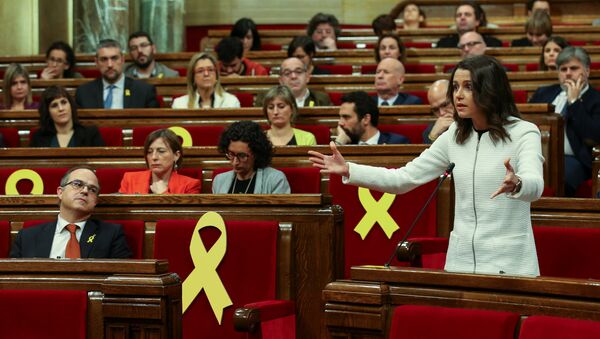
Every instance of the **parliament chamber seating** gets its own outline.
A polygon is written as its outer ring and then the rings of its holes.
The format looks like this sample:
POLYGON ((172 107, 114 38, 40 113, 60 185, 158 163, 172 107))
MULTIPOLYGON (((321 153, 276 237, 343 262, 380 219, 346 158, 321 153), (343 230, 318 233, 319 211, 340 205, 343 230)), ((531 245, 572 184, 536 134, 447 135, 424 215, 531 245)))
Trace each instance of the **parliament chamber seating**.
POLYGON ((571 319, 562 317, 544 316, 530 316, 523 320, 521 323, 518 339, 591 339, 600 338, 600 322, 587 320, 571 319))
POLYGON ((390 132, 398 134, 405 136, 409 139, 411 144, 420 144, 424 143, 423 138, 423 133, 428 126, 428 124, 399 124, 395 125, 391 124, 380 124, 377 126, 380 131, 386 132, 390 132))
POLYGON ((0 168, 0 195, 5 195, 12 190, 16 190, 17 194, 56 194, 57 187, 60 187, 60 180, 67 170, 69 168, 63 168, 59 167, 51 168, 39 167, 41 168, 0 168), (29 179, 27 178, 39 178, 40 179, 29 179))
MULTIPOLYGON (((99 127, 98 129, 101 136, 104 141, 105 145, 109 147, 119 147, 123 146, 123 136, 122 129, 118 127, 99 127)), ((38 127, 34 127, 29 130, 29 134, 28 145, 31 141, 31 136, 40 128, 38 127)))
POLYGON ((8 257, 9 253, 10 243, 10 223, 7 221, 3 220, 1 221, 0 222, 0 258, 4 258, 8 257))
POLYGON ((389 339, 415 339, 424 338, 469 339, 513 339, 520 317, 519 313, 472 309, 414 305, 402 305, 395 308, 393 313, 389 339))
POLYGON ((243 107, 254 107, 254 95, 251 93, 238 92, 234 92, 230 94, 232 94, 236 96, 240 102, 240 106, 243 107))
POLYGON ((7 127, 9 128, 0 128, 0 134, 2 134, 3 140, 4 143, 6 147, 19 147, 20 145, 20 139, 17 128, 13 128, 7 127))
MULTIPOLYGON (((420 64, 406 63, 404 65, 406 73, 413 74, 432 73, 436 73, 435 65, 431 64, 420 64)), ((370 65, 361 65, 361 74, 376 74, 377 64, 372 64, 370 65)))
POLYGON ((329 126, 320 125, 316 124, 295 124, 294 127, 303 130, 307 131, 313 134, 315 137, 317 144, 322 145, 328 145, 331 140, 331 130, 329 126))
POLYGON ((246 338, 246 333, 234 332, 234 309, 243 308, 240 312, 257 312, 261 320, 270 323, 263 328, 256 329, 261 335, 250 336, 254 338, 295 338, 294 301, 278 299, 277 273, 280 263, 277 259, 283 249, 278 247, 278 238, 279 226, 277 222, 241 221, 225 221, 223 231, 210 223, 197 226, 195 220, 157 220, 154 247, 154 257, 169 260, 170 270, 178 274, 183 282, 184 295, 186 288, 186 279, 190 279, 190 274, 196 274, 197 291, 188 293, 199 293, 183 314, 182 326, 183 338, 196 338, 200 335, 204 338, 246 338), (223 310, 222 319, 218 322, 211 306, 216 300, 207 298, 207 294, 217 292, 212 290, 216 285, 206 287, 205 274, 217 273, 233 305, 223 310), (193 237, 199 237, 197 245, 204 248, 192 248, 193 237), (192 260, 191 255, 198 256, 198 261, 192 260), (191 242, 190 247, 185 245, 191 242))
MULTIPOLYGON (((218 145, 219 139, 226 126, 184 126, 180 128, 184 128, 190 135, 192 144, 188 146, 214 146, 218 145)), ((143 146, 146 139, 149 134, 154 131, 163 128, 169 128, 169 126, 141 126, 132 128, 132 146, 143 146)), ((178 133, 175 129, 175 133, 178 134, 178 133)))
POLYGON ((2 338, 20 338, 24 339, 43 338, 86 339, 88 299, 86 291, 76 290, 22 290, 0 289, 0 325, 2 338))

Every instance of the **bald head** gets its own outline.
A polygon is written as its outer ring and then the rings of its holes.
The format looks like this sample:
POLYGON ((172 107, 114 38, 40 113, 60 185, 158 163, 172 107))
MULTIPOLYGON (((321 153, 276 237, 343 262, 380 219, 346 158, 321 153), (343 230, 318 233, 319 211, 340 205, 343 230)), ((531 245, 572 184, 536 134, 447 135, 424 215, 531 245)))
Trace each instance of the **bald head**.
POLYGON ((432 111, 437 117, 448 115, 453 116, 452 106, 448 104, 447 96, 447 92, 449 84, 449 80, 442 79, 434 82, 430 87, 427 94, 429 103, 432 111))
POLYGON ((405 69, 403 65, 399 60, 391 58, 386 58, 379 63, 377 67, 375 79, 375 88, 379 96, 387 97, 391 95, 391 97, 395 96, 399 91, 400 87, 404 81, 405 69))
POLYGON ((291 57, 284 60, 281 65, 280 76, 279 81, 281 85, 285 85, 289 87, 296 98, 302 97, 305 95, 310 76, 307 72, 306 66, 303 61, 295 57, 291 57))
POLYGON ((461 51, 461 55, 464 59, 466 57, 485 54, 487 46, 483 38, 479 33, 473 31, 464 33, 460 38, 458 47, 461 51))

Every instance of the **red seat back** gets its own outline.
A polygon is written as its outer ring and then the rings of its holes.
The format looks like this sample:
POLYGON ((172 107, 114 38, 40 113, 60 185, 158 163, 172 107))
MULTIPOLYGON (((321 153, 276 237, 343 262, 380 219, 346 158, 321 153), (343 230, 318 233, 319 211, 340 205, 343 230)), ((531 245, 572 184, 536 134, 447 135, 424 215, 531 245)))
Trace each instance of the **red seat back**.
MULTIPOLYGON (((285 175, 289 183, 292 194, 316 194, 321 193, 321 177, 319 169, 311 167, 299 167, 297 168, 292 167, 288 168, 276 168, 282 171, 285 175)), ((231 168, 218 168, 213 170, 212 176, 213 180, 216 175, 232 170, 231 168)))
MULTIPOLYGON (((416 74, 425 73, 436 73, 435 65, 431 64, 422 64, 408 63, 404 65, 406 73, 416 74)), ((375 63, 370 65, 361 65, 361 74, 375 74, 377 66, 375 63)))
POLYGON ((17 128, 12 128, 8 127, 6 128, 0 128, 0 134, 2 134, 3 140, 4 143, 6 147, 19 147, 21 146, 20 141, 20 139, 17 128))
POLYGON ((97 78, 101 76, 101 75, 100 71, 96 68, 82 68, 75 70, 78 72, 85 78, 97 78))
POLYGON ((87 317, 87 291, 83 290, 0 290, 0 326, 3 338, 49 338, 86 339, 87 317))
MULTIPOLYGON (((67 171, 67 168, 30 168, 23 170, 33 171, 33 177, 36 174, 40 176, 41 180, 39 183, 43 189, 43 194, 56 194, 57 187, 60 185, 60 180, 67 171)), ((14 173, 11 181, 18 176, 17 171, 22 170, 17 168, 0 168, 0 195, 6 195, 7 181, 14 173)), ((35 180, 26 179, 22 179, 15 182, 17 190, 20 195, 26 195, 31 193, 34 186, 35 180)), ((29 179, 29 174, 26 175, 29 179)), ((20 173, 26 173, 25 171, 20 173)))
POLYGON ((423 133, 428 126, 427 124, 395 124, 393 125, 389 124, 382 124, 377 126, 379 130, 386 132, 390 132, 400 134, 408 138, 412 144, 423 144, 423 133))
POLYGON ((519 339, 546 339, 550 338, 573 339, 595 339, 600 338, 600 322, 595 321, 572 319, 548 316, 530 316, 524 320, 521 324, 519 339))
POLYGON ((342 105, 341 104, 341 99, 344 93, 340 92, 333 92, 329 91, 331 92, 327 92, 328 96, 329 96, 331 101, 333 105, 338 106, 342 105))
POLYGON ((295 125, 294 127, 311 133, 315 136, 317 144, 324 145, 328 145, 331 140, 331 131, 329 126, 323 125, 295 125))
MULTIPOLYGON (((220 136, 225 128, 224 126, 218 126, 180 126, 189 132, 192 138, 193 146, 217 146, 220 136)), ((140 127, 134 127, 132 130, 132 146, 143 146, 146 138, 150 133, 158 129, 170 127, 168 126, 144 126, 140 127)))
POLYGON ((514 90, 512 91, 515 103, 527 103, 528 98, 527 95, 527 91, 525 90, 514 90))
POLYGON ((236 96, 240 102, 240 106, 243 107, 254 107, 254 96, 252 93, 238 92, 231 93, 236 96))
POLYGON ((121 127, 99 127, 99 131, 104 141, 106 146, 113 147, 123 147, 123 135, 121 127))
POLYGON ((477 339, 481 338, 492 339, 513 339, 517 323, 520 317, 517 313, 483 310, 414 305, 404 305, 396 307, 393 315, 389 339, 435 338, 458 339, 477 339))
MULTIPOLYGON (((333 197, 333 203, 341 206, 344 211, 344 240, 345 262, 345 277, 349 276, 350 266, 361 265, 381 265, 386 262, 400 240, 435 187, 437 181, 430 182, 402 195, 396 195, 392 204, 387 210, 400 229, 393 232, 389 239, 379 223, 375 223, 363 240, 355 228, 366 213, 365 209, 359 200, 358 187, 351 185, 346 185, 341 182, 340 176, 330 175, 329 190, 333 197)), ((434 237, 437 233, 437 224, 436 201, 434 198, 411 233, 413 237, 434 237)), ((381 192, 369 191, 377 202, 381 197, 381 192)), ((383 213, 376 212, 380 219, 383 213)))
MULTIPOLYGON (((234 310, 248 303, 265 300, 270 300, 276 298, 276 266, 278 230, 278 223, 271 221, 254 221, 249 222, 229 221, 225 222, 227 250, 215 271, 234 305, 224 308, 221 325, 217 321, 203 288, 184 313, 182 322, 183 338, 197 338, 200 334, 204 338, 246 338, 246 334, 235 332, 232 323, 234 310)), ((189 245, 197 220, 158 220, 156 227, 154 249, 154 259, 168 259, 170 271, 178 274, 183 282, 195 268, 190 254, 189 245)), ((221 234, 216 227, 204 227, 199 233, 208 253, 221 234)))
POLYGON ((525 66, 526 71, 538 71, 539 69, 539 63, 527 63, 525 66))
POLYGON ((10 223, 7 221, 0 221, 0 258, 7 258, 9 254, 10 242, 10 223))

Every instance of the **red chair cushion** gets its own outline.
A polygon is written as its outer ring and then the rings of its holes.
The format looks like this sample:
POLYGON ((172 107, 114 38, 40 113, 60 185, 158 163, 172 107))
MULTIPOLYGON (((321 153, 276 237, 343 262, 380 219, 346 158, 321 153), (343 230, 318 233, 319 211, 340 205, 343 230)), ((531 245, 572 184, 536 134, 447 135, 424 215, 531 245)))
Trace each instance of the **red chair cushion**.
POLYGON ((99 78, 101 75, 100 71, 98 69, 94 68, 83 68, 75 70, 78 72, 85 78, 99 78))
POLYGON ((595 339, 600 338, 600 322, 596 321, 572 319, 548 316, 530 316, 522 322, 520 330, 519 339, 546 339, 550 338, 573 339, 595 339))
MULTIPOLYGON (((67 172, 68 168, 28 168, 39 174, 42 179, 43 187, 43 194, 56 194, 57 188, 60 184, 60 181, 63 175, 67 172)), ((20 169, 17 168, 0 168, 0 195, 6 195, 6 182, 10 175, 20 169)), ((16 183, 17 191, 22 195, 30 194, 33 187, 32 181, 28 180, 21 180, 16 183)))
POLYGON ((237 92, 231 93, 236 96, 240 102, 240 106, 243 107, 254 107, 254 95, 251 93, 237 92))
MULTIPOLYGON (((179 126, 186 129, 191 134, 192 138, 193 146, 217 146, 220 136, 226 127, 222 126, 179 126)), ((144 126, 140 127, 134 127, 132 130, 132 146, 143 146, 146 138, 150 133, 158 129, 170 127, 168 126, 144 126)))
POLYGON ((344 93, 340 92, 327 92, 327 93, 331 100, 333 105, 338 106, 342 105, 341 104, 341 99, 344 93))
POLYGON ((428 126, 427 124, 397 124, 393 125, 389 124, 381 124, 383 125, 378 125, 378 129, 385 132, 390 132, 400 134, 405 136, 409 139, 412 144, 423 144, 423 133, 428 126))
POLYGON ((123 135, 121 127, 99 127, 99 131, 104 141, 106 146, 113 147, 123 147, 123 135))
POLYGON ((7 258, 9 254, 10 242, 10 225, 8 221, 0 221, 0 258, 7 258))
POLYGON ((521 315, 515 313, 485 310, 454 308, 431 306, 404 305, 396 307, 393 315, 389 339, 426 338, 441 338, 450 339, 454 338, 467 339, 477 339, 481 338, 492 339, 513 339, 517 323, 521 315))
POLYGON ((539 63, 527 63, 525 66, 526 71, 538 71, 539 69, 539 63))
POLYGON ((527 95, 527 91, 525 90, 514 90, 512 91, 515 103, 527 103, 528 98, 527 95))
POLYGON ((87 291, 61 290, 0 290, 0 326, 3 338, 48 338, 81 339, 86 339, 87 315, 87 291))
POLYGON ((20 139, 17 128, 12 128, 6 127, 8 128, 0 128, 0 134, 2 134, 3 140, 4 143, 6 147, 20 147, 20 139))
POLYGON ((123 226, 123 231, 125 235, 127 243, 132 254, 132 259, 144 259, 143 251, 143 247, 145 235, 145 225, 144 221, 140 220, 105 220, 109 223, 119 224, 123 226))
POLYGON ((317 144, 326 145, 331 141, 331 130, 329 126, 323 125, 296 125, 293 127, 312 133, 316 137, 317 144))

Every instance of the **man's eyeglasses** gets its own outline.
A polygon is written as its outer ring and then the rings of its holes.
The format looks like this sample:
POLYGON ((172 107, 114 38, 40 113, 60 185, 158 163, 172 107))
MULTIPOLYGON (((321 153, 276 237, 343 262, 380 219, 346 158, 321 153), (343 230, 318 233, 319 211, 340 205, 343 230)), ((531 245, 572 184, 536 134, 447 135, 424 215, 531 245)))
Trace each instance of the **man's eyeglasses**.
POLYGON ((225 152, 225 156, 228 160, 233 161, 235 157, 236 159, 237 157, 238 161, 243 162, 247 161, 250 156, 249 154, 245 153, 241 153, 227 152, 226 154, 225 152))
POLYGON ((444 109, 448 108, 452 106, 452 103, 448 100, 444 101, 444 102, 437 106, 432 106, 431 109, 431 113, 435 115, 436 115, 441 112, 442 109, 444 109))
POLYGON ((133 45, 129 46, 130 51, 137 51, 139 49, 145 48, 151 46, 152 44, 148 42, 143 42, 145 43, 141 43, 138 45, 133 45))
POLYGON ((93 194, 96 195, 99 193, 100 188, 97 186, 88 184, 81 180, 77 179, 76 179, 67 183, 63 186, 62 187, 70 186, 74 189, 78 191, 82 191, 85 186, 89 192, 93 194))
POLYGON ((299 68, 298 69, 292 70, 287 69, 282 72, 281 75, 284 77, 288 78, 292 76, 292 74, 295 74, 296 76, 300 76, 305 73, 306 73, 306 70, 299 68))
POLYGON ((482 42, 480 41, 472 41, 464 44, 460 44, 456 47, 458 47, 458 49, 463 50, 468 47, 469 48, 471 48, 477 45, 482 44, 482 42))

